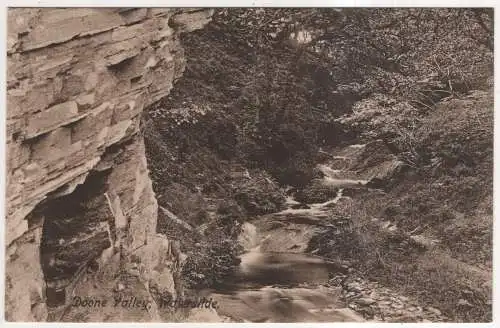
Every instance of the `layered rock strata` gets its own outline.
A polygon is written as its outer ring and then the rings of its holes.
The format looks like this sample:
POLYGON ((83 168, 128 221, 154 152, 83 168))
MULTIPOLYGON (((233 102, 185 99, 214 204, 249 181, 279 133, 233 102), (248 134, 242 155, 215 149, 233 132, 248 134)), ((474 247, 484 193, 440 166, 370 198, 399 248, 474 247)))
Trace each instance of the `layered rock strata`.
POLYGON ((143 109, 168 94, 174 81, 182 74, 184 67, 183 53, 178 34, 200 28, 210 20, 210 10, 150 8, 15 8, 8 11, 7 66, 7 153, 6 246, 6 319, 10 321, 41 321, 50 319, 53 309, 67 306, 83 276, 91 272, 118 271, 113 277, 132 270, 149 296, 150 284, 175 294, 171 276, 172 266, 179 262, 177 253, 172 251, 169 241, 156 234, 157 204, 148 173, 143 140, 140 131, 140 119, 143 109))

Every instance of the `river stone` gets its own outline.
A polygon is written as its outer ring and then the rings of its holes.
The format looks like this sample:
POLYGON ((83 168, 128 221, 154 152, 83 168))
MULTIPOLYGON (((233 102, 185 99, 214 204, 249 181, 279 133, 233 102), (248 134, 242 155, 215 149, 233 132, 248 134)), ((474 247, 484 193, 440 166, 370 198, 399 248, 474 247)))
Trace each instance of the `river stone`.
POLYGON ((362 298, 357 299, 355 302, 361 305, 370 305, 374 303, 376 303, 374 302, 376 301, 371 298, 366 297, 362 297, 362 298))

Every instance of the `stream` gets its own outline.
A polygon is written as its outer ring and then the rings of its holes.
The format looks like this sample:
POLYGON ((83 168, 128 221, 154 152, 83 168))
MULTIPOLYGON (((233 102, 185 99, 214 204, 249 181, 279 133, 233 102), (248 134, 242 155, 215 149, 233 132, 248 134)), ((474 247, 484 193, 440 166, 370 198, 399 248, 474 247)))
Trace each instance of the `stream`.
MULTIPOLYGON (((210 291, 209 296, 218 302, 219 306, 216 312, 237 321, 250 322, 356 322, 366 321, 362 316, 349 308, 341 298, 341 287, 332 287, 328 285, 329 275, 340 272, 345 272, 346 268, 317 256, 305 253, 311 238, 331 222, 329 215, 330 209, 341 200, 349 197, 343 195, 344 188, 365 186, 368 181, 347 175, 338 165, 320 165, 319 169, 324 173, 322 184, 338 188, 336 197, 325 202, 305 205, 298 202, 291 197, 287 198, 287 210, 263 216, 251 222, 245 222, 238 240, 246 251, 241 257, 241 262, 230 284, 225 288, 210 291)), ((352 150, 358 150, 363 146, 353 145, 352 150)), ((334 161, 342 166, 344 161, 334 161)))

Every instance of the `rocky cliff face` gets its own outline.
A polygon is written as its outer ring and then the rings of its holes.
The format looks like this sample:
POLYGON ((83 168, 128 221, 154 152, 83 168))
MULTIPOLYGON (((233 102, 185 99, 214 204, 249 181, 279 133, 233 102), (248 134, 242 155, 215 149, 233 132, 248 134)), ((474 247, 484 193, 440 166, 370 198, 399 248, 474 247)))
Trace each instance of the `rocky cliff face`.
MULTIPOLYGON (((58 320, 73 296, 79 294, 82 282, 100 281, 92 284, 97 290, 124 290, 131 281, 142 288, 146 296, 153 299, 160 292, 175 294, 175 269, 181 260, 167 240, 156 234, 157 205, 149 177, 140 128, 140 116, 144 108, 168 94, 174 80, 181 76, 184 66, 183 51, 178 39, 179 34, 200 28, 209 21, 211 12, 204 10, 149 8, 65 8, 24 8, 8 10, 7 66, 7 152, 6 285, 6 317, 8 321, 58 320)), ((124 314, 110 315, 106 318, 92 318, 98 320, 138 320, 124 314)), ((149 311, 150 320, 159 319, 155 311, 149 311)))

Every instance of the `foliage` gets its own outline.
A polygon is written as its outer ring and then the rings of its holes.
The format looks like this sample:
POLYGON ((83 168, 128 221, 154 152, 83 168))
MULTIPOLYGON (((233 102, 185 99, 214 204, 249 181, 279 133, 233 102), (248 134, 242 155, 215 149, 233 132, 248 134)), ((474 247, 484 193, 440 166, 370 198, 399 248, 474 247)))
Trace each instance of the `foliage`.
MULTIPOLYGON (((461 99, 447 101, 442 103, 431 113, 423 119, 419 128, 416 133, 422 153, 433 160, 435 167, 439 165, 448 172, 460 164, 475 170, 482 169, 491 174, 493 150, 493 113, 492 106, 493 102, 492 93, 476 91, 461 99), (481 168, 481 163, 487 166, 481 168)), ((486 172, 475 172, 482 174, 486 172)))
POLYGON ((440 309, 454 321, 491 321, 491 291, 492 233, 493 107, 493 98, 490 92, 475 91, 448 99, 443 99, 429 110, 423 110, 408 103, 388 101, 386 97, 376 95, 356 105, 353 115, 342 118, 366 139, 381 138, 393 143, 393 149, 400 155, 411 149, 418 155, 419 161, 416 170, 409 171, 393 188, 383 195, 358 195, 349 212, 355 226, 354 230, 340 235, 331 230, 323 232, 311 240, 310 249, 319 249, 318 253, 336 259, 349 260, 361 275, 393 287, 416 298, 422 303, 431 304, 440 309), (433 249, 423 252, 382 231, 378 225, 373 223, 374 218, 391 221, 402 232, 420 234, 438 241, 433 249), (410 144, 400 141, 406 135, 399 131, 411 132, 410 144), (409 125, 408 120, 418 122, 414 125, 409 125))
MULTIPOLYGON (((483 274, 480 270, 450 256, 445 250, 438 248, 425 251, 410 244, 401 232, 393 233, 383 231, 371 218, 381 216, 380 210, 387 206, 385 200, 375 197, 364 199, 344 208, 344 215, 350 218, 353 222, 351 230, 341 231, 333 229, 327 229, 311 239, 308 249, 336 261, 348 261, 357 274, 365 278, 371 279, 415 298, 421 303, 439 308, 453 321, 469 321, 482 322, 491 320, 491 277, 483 274), (465 299, 469 305, 465 310, 458 300, 465 299)), ((469 236, 478 236, 478 231, 468 226, 469 236)), ((457 234, 465 232, 466 227, 462 227, 457 234)), ((402 222, 397 222, 398 227, 403 227, 402 222)), ((480 254, 484 254, 482 248, 480 254)), ((481 229, 485 229, 484 224, 481 229)))
POLYGON ((393 150, 407 163, 416 168, 421 168, 426 165, 431 166, 435 169, 442 165, 451 168, 460 163, 471 167, 492 153, 491 149, 493 113, 487 103, 489 97, 488 93, 477 91, 471 94, 462 96, 460 100, 448 99, 437 104, 433 110, 424 112, 407 102, 402 102, 381 94, 377 94, 354 105, 352 114, 345 115, 338 119, 340 123, 348 126, 366 140, 372 140, 381 139, 392 146, 393 150))
POLYGON ((234 198, 240 206, 244 208, 249 215, 259 215, 277 212, 283 208, 285 201, 285 195, 283 190, 279 188, 277 183, 270 178, 269 174, 261 173, 235 186, 234 191, 234 198))
POLYGON ((158 200, 160 204, 164 205, 180 219, 194 226, 200 225, 208 220, 208 215, 206 210, 207 204, 203 197, 200 193, 193 193, 185 186, 177 183, 173 183, 167 187, 165 191, 158 200))
POLYGON ((210 239, 205 239, 201 242, 196 244, 194 248, 187 253, 188 258, 183 268, 182 275, 187 288, 200 289, 210 287, 215 287, 224 283, 232 274, 239 263, 237 256, 242 250, 238 243, 235 243, 233 238, 225 233, 219 227, 210 232, 210 239))
POLYGON ((150 111, 150 117, 159 119, 158 126, 164 138, 173 140, 182 157, 200 147, 205 147, 223 159, 240 161, 251 167, 266 168, 280 183, 301 186, 311 181, 317 147, 323 142, 336 144, 352 136, 352 130, 370 129, 375 134, 389 133, 394 126, 400 147, 410 162, 418 162, 417 154, 412 152, 413 132, 422 109, 427 110, 441 99, 487 85, 492 67, 492 11, 483 9, 439 8, 412 8, 404 9, 382 8, 331 9, 319 8, 302 9, 290 8, 216 9, 212 22, 207 28, 182 36, 188 61, 185 73, 168 98, 161 101, 150 111), (360 100, 354 107, 355 113, 366 107, 376 107, 365 117, 354 116, 343 125, 332 124, 332 120, 351 111, 352 106, 360 100), (348 125, 358 119, 362 121, 358 126, 348 125), (370 123, 373 115, 380 115, 376 122, 370 123))
MULTIPOLYGON (((194 238, 185 272, 190 286, 204 287, 222 283, 230 274, 239 252, 234 241, 237 228, 247 214, 256 215, 279 210, 284 196, 276 183, 304 188, 297 196, 320 202, 318 197, 335 191, 321 190, 312 182, 319 146, 336 146, 359 136, 364 141, 383 139, 400 158, 415 168, 387 195, 362 204, 348 216, 361 220, 386 215, 408 230, 424 225, 443 238, 443 248, 464 261, 471 261, 470 251, 477 252, 482 261, 490 259, 489 211, 475 213, 475 207, 491 193, 492 147, 492 105, 477 100, 490 98, 484 94, 469 94, 473 89, 491 89, 493 61, 493 10, 487 9, 453 8, 345 8, 341 9, 309 8, 231 8, 215 10, 212 22, 204 29, 181 36, 188 62, 183 77, 178 80, 170 95, 150 108, 145 118, 147 152, 155 190, 162 204, 170 202, 191 222, 208 223, 207 235, 194 238), (199 195, 225 199, 213 221, 198 217, 193 213, 208 205, 197 200, 199 195), (236 179, 230 174, 237 165, 252 171, 251 179, 236 179), (461 222, 456 211, 464 212, 471 222, 461 222), (175 187, 175 182, 187 190, 175 187)), ((463 315, 454 306, 462 290, 471 284, 460 270, 436 258, 399 250, 392 240, 368 224, 361 224, 344 239, 329 231, 318 237, 317 242, 322 254, 360 259, 358 266, 366 275, 391 282, 400 280, 406 292, 419 293, 423 302, 436 303, 461 320, 483 320, 489 316, 484 289, 478 288, 474 309, 463 315), (443 266, 441 274, 434 269, 443 266)))
MULTIPOLYGON (((352 111, 335 120, 349 130, 357 133, 364 139, 383 139, 408 164, 418 169, 432 160, 426 152, 423 139, 425 134, 432 134, 432 119, 426 119, 427 115, 433 112, 434 106, 443 100, 462 97, 471 90, 491 88, 492 56, 492 12, 487 10, 465 9, 434 9, 415 8, 403 10, 383 9, 349 10, 341 33, 348 38, 344 41, 332 41, 352 45, 354 53, 359 55, 354 62, 361 65, 353 76, 363 76, 364 81, 360 81, 359 90, 365 90, 366 97, 354 104, 352 111)), ((443 115, 454 115, 452 110, 447 114, 442 111, 443 115)), ((335 30, 331 36, 339 32, 335 30)))
POLYGON ((313 180, 313 182, 308 185, 304 188, 300 189, 294 196, 294 199, 305 204, 309 204, 325 202, 332 199, 336 196, 338 192, 338 188, 329 186, 326 186, 320 182, 313 180))
POLYGON ((421 111, 407 102, 401 102, 391 97, 381 94, 374 94, 373 96, 356 103, 353 107, 353 112, 349 115, 345 115, 337 120, 342 124, 347 125, 358 133, 364 140, 374 140, 381 139, 392 145, 408 164, 415 166, 420 164, 421 157, 416 148, 417 144, 415 133, 416 129, 421 125, 421 111))

